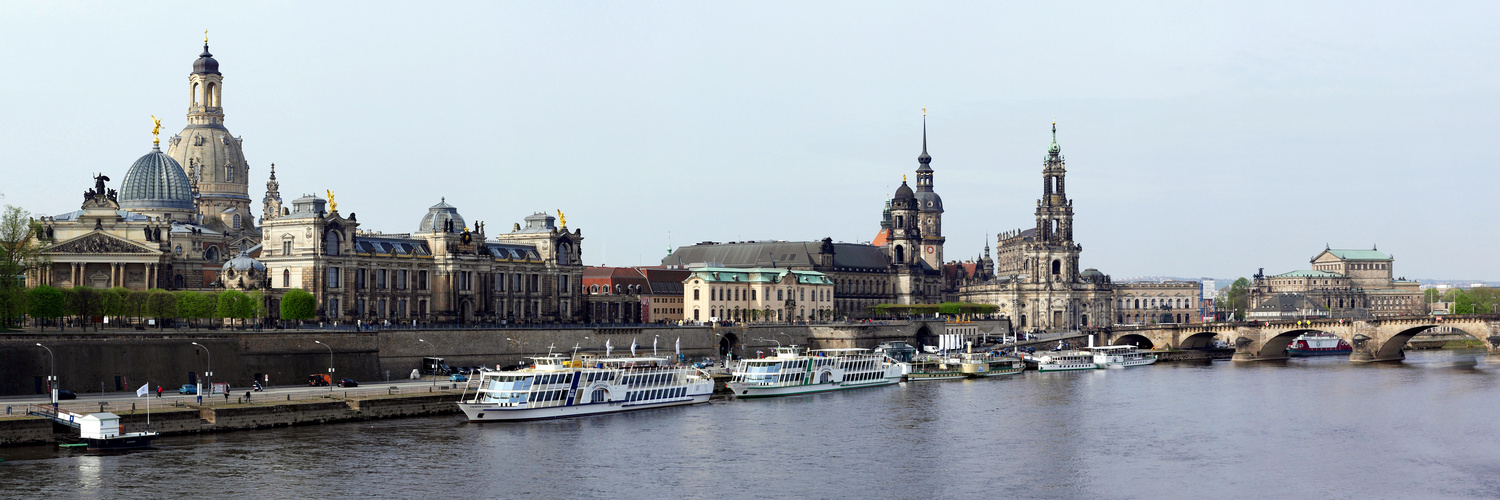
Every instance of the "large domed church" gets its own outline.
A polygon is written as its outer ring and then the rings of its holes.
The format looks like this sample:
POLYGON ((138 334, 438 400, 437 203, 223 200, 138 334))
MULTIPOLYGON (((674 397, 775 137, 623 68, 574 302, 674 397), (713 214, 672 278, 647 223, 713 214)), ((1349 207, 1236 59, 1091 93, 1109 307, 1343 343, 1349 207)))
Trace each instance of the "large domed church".
MULTIPOLYGON (((84 201, 77 211, 41 218, 42 236, 52 244, 48 257, 52 265, 35 273, 31 282, 63 287, 202 289, 222 288, 221 275, 226 261, 237 255, 257 255, 261 236, 249 211, 248 182, 249 166, 244 157, 239 138, 231 136, 223 123, 222 76, 206 42, 189 75, 190 101, 185 129, 170 139, 166 153, 162 151, 159 139, 154 139, 150 151, 133 161, 119 180, 119 190, 108 188, 109 175, 94 174, 94 186, 84 192, 84 201)), ((267 281, 258 280, 238 286, 247 289, 265 288, 267 281)), ((152 135, 160 133, 159 119, 152 135)))

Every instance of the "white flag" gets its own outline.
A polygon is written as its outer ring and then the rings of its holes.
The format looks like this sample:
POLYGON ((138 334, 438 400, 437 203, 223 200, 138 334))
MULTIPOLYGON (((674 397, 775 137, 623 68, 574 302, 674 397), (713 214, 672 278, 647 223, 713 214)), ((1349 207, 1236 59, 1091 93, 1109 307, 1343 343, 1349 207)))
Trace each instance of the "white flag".
POLYGON ((612 345, 609 339, 606 339, 606 356, 609 356, 612 350, 612 345))
POLYGON ((136 392, 136 396, 139 397, 147 396, 150 393, 149 388, 150 384, 146 382, 146 384, 140 387, 136 392))
POLYGON ((658 338, 654 336, 653 341, 653 354, 654 356, 657 349, 657 344, 658 338))
POLYGON ((680 342, 680 337, 678 337, 675 342, 675 347, 676 354, 681 355, 680 342))
POLYGON ((631 350, 631 356, 635 356, 636 354, 637 343, 635 338, 632 339, 631 350))

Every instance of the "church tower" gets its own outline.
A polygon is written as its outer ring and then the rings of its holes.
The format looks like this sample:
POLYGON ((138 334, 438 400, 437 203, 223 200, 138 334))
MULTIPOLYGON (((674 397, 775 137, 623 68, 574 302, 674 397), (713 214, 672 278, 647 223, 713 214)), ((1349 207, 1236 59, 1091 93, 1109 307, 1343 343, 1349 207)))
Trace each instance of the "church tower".
POLYGON ((925 116, 924 112, 922 150, 918 158, 919 166, 916 171, 917 188, 915 194, 918 204, 918 217, 921 236, 920 257, 933 269, 942 269, 943 259, 943 246, 945 239, 941 234, 941 227, 943 210, 941 198, 934 192, 933 179, 934 172, 930 165, 931 158, 927 151, 927 138, 925 116))
POLYGON ((197 194, 195 206, 202 224, 235 237, 253 238, 259 234, 248 196, 248 164, 242 152, 242 139, 232 136, 225 127, 222 100, 223 77, 219 70, 219 64, 210 54, 206 38, 204 47, 189 76, 190 104, 185 128, 171 139, 167 154, 183 166, 197 194))
POLYGON ((1039 253, 1036 257, 1037 272, 1032 273, 1033 281, 1054 281, 1073 282, 1078 280, 1077 264, 1080 247, 1073 242, 1073 217, 1072 202, 1067 198, 1065 190, 1065 161, 1056 138, 1056 123, 1052 127, 1053 140, 1044 159, 1043 177, 1044 181, 1043 197, 1037 201, 1035 239, 1039 253))
POLYGON ((275 219, 281 215, 283 203, 279 193, 279 183, 276 178, 275 171, 275 166, 273 162, 270 168, 270 172, 266 193, 263 199, 263 213, 260 221, 275 219))

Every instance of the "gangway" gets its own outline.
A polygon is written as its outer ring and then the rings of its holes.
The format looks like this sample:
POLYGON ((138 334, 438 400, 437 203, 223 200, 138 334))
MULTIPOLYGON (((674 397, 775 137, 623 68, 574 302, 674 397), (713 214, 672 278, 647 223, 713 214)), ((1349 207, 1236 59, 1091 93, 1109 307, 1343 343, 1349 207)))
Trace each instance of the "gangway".
POLYGON ((74 428, 81 428, 82 424, 81 419, 86 415, 57 409, 50 405, 38 404, 29 404, 27 411, 27 415, 38 416, 48 418, 57 423, 65 425, 74 428))

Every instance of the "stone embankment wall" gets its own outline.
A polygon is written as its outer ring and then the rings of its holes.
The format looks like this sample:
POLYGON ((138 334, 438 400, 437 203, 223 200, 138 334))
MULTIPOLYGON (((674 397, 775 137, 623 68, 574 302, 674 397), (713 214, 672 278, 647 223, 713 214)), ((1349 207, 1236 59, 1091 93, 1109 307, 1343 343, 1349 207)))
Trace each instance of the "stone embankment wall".
MULTIPOLYGON (((212 368, 214 382, 227 382, 236 388, 246 388, 257 374, 268 378, 271 385, 304 384, 311 374, 326 373, 331 364, 336 376, 368 382, 408 378, 426 356, 438 356, 451 366, 488 366, 521 363, 526 357, 574 350, 603 352, 607 340, 615 354, 629 353, 632 340, 637 344, 637 354, 650 355, 655 341, 657 356, 674 358, 678 342, 687 358, 718 357, 724 345, 737 357, 751 357, 779 344, 796 344, 815 348, 874 347, 884 341, 909 341, 943 333, 943 321, 823 325, 783 325, 718 327, 663 327, 454 330, 384 330, 376 332, 332 332, 317 330, 265 332, 155 332, 55 333, 0 334, 0 395, 42 394, 45 378, 53 367, 46 351, 34 344, 40 342, 53 350, 61 387, 81 393, 131 391, 145 383, 172 391, 212 368)), ((990 328, 1004 330, 1007 326, 1003 321, 990 328)))
MULTIPOLYGON (((455 391, 321 401, 301 401, 236 405, 220 407, 152 409, 149 429, 167 436, 174 435, 245 430, 264 428, 414 416, 453 414, 460 412, 455 402, 460 395, 455 391)), ((40 417, 0 418, 0 446, 39 444, 76 440, 78 431, 40 417)), ((124 432, 139 432, 147 430, 147 417, 144 411, 132 413, 119 413, 124 432)))

